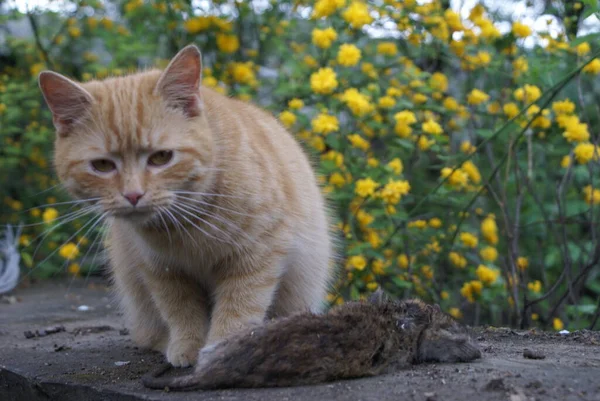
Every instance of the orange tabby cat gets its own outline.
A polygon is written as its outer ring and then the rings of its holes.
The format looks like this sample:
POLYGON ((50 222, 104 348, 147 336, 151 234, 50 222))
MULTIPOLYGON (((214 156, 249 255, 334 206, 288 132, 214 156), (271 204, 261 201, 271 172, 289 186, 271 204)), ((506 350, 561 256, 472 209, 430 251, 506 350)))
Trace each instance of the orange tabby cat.
POLYGON ((121 77, 78 84, 54 72, 42 72, 39 77, 40 88, 52 113, 57 135, 55 146, 55 164, 60 180, 74 197, 93 200, 109 220, 108 245, 110 264, 127 322, 134 340, 141 346, 161 350, 175 367, 195 364, 199 348, 214 343, 245 326, 263 321, 266 316, 280 316, 299 311, 320 310, 331 276, 330 261, 332 253, 326 207, 309 162, 298 143, 271 115, 252 105, 226 97, 201 86, 201 54, 195 46, 190 45, 180 51, 163 72, 154 70, 121 77))

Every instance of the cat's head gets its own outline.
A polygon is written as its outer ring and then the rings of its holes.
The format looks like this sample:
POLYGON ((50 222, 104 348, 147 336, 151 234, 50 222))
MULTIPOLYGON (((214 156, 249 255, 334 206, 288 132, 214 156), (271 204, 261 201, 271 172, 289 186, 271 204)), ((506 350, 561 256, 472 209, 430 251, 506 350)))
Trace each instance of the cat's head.
POLYGON ((214 171, 213 138, 205 118, 200 90, 201 68, 201 54, 195 46, 191 45, 181 50, 172 60, 164 71, 153 70, 132 75, 82 83, 77 83, 57 73, 45 71, 39 75, 39 85, 52 114, 56 132, 54 164, 61 182, 72 195, 80 199, 89 199, 98 205, 100 210, 116 217, 138 222, 147 222, 156 217, 158 209, 171 207, 178 194, 207 191, 214 171))

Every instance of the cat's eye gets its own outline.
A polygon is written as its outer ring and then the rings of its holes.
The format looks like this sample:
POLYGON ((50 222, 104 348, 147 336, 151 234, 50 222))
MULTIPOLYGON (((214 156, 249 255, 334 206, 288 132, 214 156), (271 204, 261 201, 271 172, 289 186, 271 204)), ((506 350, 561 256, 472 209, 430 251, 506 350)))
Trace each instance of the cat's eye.
POLYGON ((116 165, 113 161, 106 159, 96 159, 91 162, 93 169, 99 172, 104 173, 112 172, 112 171, 116 170, 116 165))
POLYGON ((167 164, 171 160, 173 156, 173 151, 164 150, 163 151, 159 151, 152 154, 150 156, 148 159, 148 164, 152 166, 162 166, 167 164))

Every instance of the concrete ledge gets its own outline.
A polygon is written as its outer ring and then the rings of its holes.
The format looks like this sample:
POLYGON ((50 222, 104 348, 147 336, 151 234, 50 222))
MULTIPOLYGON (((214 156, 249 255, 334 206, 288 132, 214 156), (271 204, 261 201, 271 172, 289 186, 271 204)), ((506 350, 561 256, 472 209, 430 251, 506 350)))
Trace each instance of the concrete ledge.
POLYGON ((477 329, 478 339, 484 352, 483 359, 474 363, 449 365, 423 365, 391 375, 312 386, 290 388, 179 393, 147 390, 140 385, 139 378, 164 360, 160 354, 137 349, 129 337, 110 297, 109 289, 103 281, 66 280, 47 282, 15 292, 9 302, 0 303, 0 401, 97 401, 172 400, 295 400, 319 401, 324 400, 394 400, 506 400, 517 401, 540 400, 600 400, 600 332, 579 332, 564 336, 553 333, 517 332, 507 329, 477 329), (541 360, 524 359, 523 351, 526 347, 547 356, 541 360))

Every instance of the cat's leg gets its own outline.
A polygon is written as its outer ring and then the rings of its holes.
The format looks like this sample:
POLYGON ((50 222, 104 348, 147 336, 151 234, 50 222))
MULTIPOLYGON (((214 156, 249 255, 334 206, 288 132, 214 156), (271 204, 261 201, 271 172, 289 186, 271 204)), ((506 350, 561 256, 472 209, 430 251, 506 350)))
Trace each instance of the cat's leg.
POLYGON ((273 317, 287 316, 294 313, 310 311, 316 313, 321 312, 325 304, 325 297, 332 280, 333 268, 330 264, 332 250, 326 234, 317 241, 313 238, 305 237, 299 237, 295 243, 296 245, 290 253, 286 264, 286 268, 269 314, 273 317))
POLYGON ((199 349, 204 346, 209 323, 209 301, 205 290, 194 280, 186 277, 180 273, 157 273, 157 271, 145 271, 144 278, 150 289, 151 295, 159 310, 163 319, 166 323, 169 333, 169 341, 165 352, 168 362, 177 367, 185 367, 196 363, 199 349))
POLYGON ((126 325, 134 342, 140 347, 145 348, 153 349, 164 353, 168 342, 168 329, 157 308, 151 296, 148 288, 145 284, 140 276, 138 267, 131 260, 130 264, 119 266, 112 269, 117 292, 124 315, 126 325))
POLYGON ((279 282, 285 261, 286 253, 274 246, 270 250, 254 254, 231 261, 227 266, 223 266, 216 272, 217 280, 214 295, 214 306, 211 318, 211 325, 207 341, 207 345, 217 342, 240 330, 255 324, 261 324, 265 319, 268 310, 279 282))

